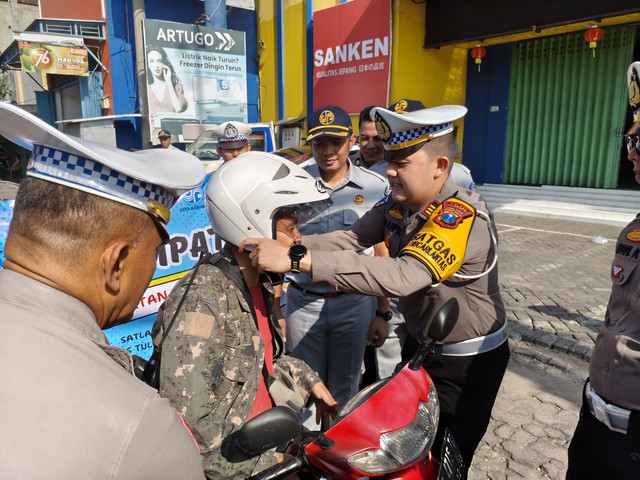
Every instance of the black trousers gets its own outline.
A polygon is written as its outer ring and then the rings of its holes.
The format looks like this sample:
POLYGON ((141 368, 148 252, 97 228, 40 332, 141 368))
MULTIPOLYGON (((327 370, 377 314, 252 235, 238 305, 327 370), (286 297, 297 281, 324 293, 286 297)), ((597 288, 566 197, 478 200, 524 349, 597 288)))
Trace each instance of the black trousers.
POLYGON ((449 428, 464 457, 466 470, 470 467, 474 452, 485 433, 491 417, 491 411, 510 357, 508 342, 504 342, 501 346, 488 352, 472 356, 461 357, 441 356, 441 346, 422 363, 431 377, 437 389, 440 405, 440 420, 432 452, 435 457, 439 458, 445 428, 449 428))
POLYGON ((640 412, 632 412, 627 434, 612 431, 605 425, 595 418, 588 408, 584 395, 578 423, 568 450, 568 468, 566 476, 567 480, 599 479, 616 480, 623 480, 640 479, 640 412))

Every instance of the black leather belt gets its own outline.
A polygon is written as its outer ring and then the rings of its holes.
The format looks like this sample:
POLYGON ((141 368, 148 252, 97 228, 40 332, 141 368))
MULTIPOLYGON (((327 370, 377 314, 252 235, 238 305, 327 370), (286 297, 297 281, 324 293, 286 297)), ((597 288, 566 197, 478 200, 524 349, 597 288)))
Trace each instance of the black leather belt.
POLYGON ((334 298, 338 296, 346 294, 346 292, 337 291, 323 292, 315 292, 304 288, 299 285, 293 281, 289 279, 289 285, 298 290, 304 293, 320 297, 327 298, 334 298))

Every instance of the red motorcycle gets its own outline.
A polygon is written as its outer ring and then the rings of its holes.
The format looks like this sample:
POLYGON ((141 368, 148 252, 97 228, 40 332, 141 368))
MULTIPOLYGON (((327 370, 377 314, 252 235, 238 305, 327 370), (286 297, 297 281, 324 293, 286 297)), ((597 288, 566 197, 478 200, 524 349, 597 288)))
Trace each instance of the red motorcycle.
POLYGON ((432 350, 436 342, 442 341, 450 332, 458 318, 458 302, 453 298, 438 311, 429 325, 428 336, 432 339, 430 343, 421 345, 412 359, 397 373, 373 384, 359 392, 342 408, 334 426, 325 432, 304 432, 296 413, 285 407, 275 407, 249 421, 237 432, 228 439, 227 446, 231 456, 239 451, 246 455, 253 456, 280 445, 298 436, 299 452, 295 457, 253 476, 249 480, 277 480, 295 473, 309 472, 313 478, 326 478, 338 480, 354 480, 361 477, 379 477, 391 480, 444 479, 464 479, 464 461, 451 435, 446 431, 439 463, 432 457, 430 451, 438 426, 439 410, 438 396, 430 376, 421 366, 424 359, 432 350))

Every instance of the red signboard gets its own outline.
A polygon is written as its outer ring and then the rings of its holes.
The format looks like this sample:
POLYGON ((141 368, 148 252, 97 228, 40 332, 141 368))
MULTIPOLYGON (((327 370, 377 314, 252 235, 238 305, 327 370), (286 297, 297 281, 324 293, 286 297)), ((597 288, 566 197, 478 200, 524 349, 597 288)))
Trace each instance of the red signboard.
POLYGON ((389 76, 391 56, 391 29, 390 2, 386 0, 356 0, 315 12, 313 18, 313 63, 313 98, 314 110, 328 104, 340 106, 351 114, 359 114, 362 109, 370 105, 386 106, 388 99, 389 76))

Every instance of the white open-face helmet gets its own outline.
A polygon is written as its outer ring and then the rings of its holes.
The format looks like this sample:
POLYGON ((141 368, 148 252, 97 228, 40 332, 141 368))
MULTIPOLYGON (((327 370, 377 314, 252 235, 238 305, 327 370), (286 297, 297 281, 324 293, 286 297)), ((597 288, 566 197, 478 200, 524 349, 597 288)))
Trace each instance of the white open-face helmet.
POLYGON ((269 153, 249 151, 219 167, 214 173, 206 188, 206 206, 209 218, 215 233, 227 242, 237 246, 242 240, 254 237, 275 238, 275 220, 283 214, 297 218, 299 224, 309 220, 332 204, 328 194, 321 184, 300 167, 290 161, 269 153))

